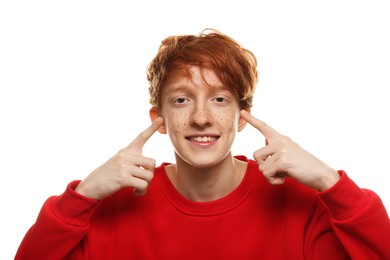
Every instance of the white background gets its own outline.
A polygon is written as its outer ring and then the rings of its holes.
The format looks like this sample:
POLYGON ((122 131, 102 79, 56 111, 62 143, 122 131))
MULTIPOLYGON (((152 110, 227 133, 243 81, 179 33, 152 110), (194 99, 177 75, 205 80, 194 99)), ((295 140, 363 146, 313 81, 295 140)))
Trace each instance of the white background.
MULTIPOLYGON (((72 179, 82 179, 128 143, 141 131, 149 125, 147 81, 145 75, 146 66, 155 54, 162 38, 174 34, 196 34, 206 27, 218 29, 236 39, 257 55, 261 76, 252 113, 289 137, 336 169, 344 169, 359 185, 373 190, 379 194, 388 209, 390 208, 389 175, 389 133, 390 41, 389 36, 390 10, 385 1, 345 1, 341 0, 321 1, 305 0, 287 1, 166 1, 38 1, 1 1, 0 6, 0 193, 1 218, 0 225, 0 259, 12 259, 25 233, 33 223, 45 198, 62 192, 72 179)), ((158 164, 173 159, 172 149, 167 136, 155 134, 144 148, 144 154, 157 160, 158 164)), ((233 153, 250 156, 265 143, 262 135, 249 126, 238 137, 233 153)))

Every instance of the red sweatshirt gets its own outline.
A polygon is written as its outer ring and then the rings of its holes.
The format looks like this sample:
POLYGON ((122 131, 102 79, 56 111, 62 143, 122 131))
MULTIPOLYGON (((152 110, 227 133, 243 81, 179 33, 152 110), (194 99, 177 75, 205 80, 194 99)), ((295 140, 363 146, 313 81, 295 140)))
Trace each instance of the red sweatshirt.
MULTIPOLYGON (((164 168, 164 164, 156 169, 154 178, 146 196, 134 196, 131 189, 124 189, 101 201, 96 201, 82 196, 73 191, 80 181, 71 182, 63 195, 49 198, 45 203, 36 222, 27 233, 16 255, 16 259, 105 259, 292 259, 390 259, 390 221, 382 202, 374 192, 358 188, 341 170, 341 181, 325 192, 319 193, 304 186, 289 178, 284 185, 271 186, 259 171, 256 162, 249 160, 247 171, 242 183, 230 194, 218 200, 209 202, 191 202, 178 193, 167 177, 164 168)), ((242 160, 248 160, 243 157, 238 157, 242 160)))

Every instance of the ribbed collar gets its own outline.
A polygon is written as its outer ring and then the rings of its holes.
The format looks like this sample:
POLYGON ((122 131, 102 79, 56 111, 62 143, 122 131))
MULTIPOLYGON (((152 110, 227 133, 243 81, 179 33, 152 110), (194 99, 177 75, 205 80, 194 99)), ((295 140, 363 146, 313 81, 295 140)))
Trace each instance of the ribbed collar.
POLYGON ((253 160, 249 160, 244 156, 236 156, 234 157, 242 161, 249 162, 243 179, 239 185, 230 193, 222 198, 213 201, 205 202, 195 202, 186 198, 178 192, 168 177, 164 167, 170 164, 168 163, 164 163, 160 166, 156 168, 155 175, 155 180, 159 182, 159 186, 162 192, 173 206, 178 210, 184 214, 194 216, 210 216, 223 214, 232 210, 240 205, 247 197, 252 190, 255 182, 257 170, 257 164, 253 160))

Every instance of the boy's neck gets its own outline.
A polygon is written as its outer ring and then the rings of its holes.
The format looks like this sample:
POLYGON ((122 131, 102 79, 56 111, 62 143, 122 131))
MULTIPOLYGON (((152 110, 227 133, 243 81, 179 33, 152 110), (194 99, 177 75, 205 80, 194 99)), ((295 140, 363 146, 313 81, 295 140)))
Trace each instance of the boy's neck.
POLYGON ((230 154, 218 164, 208 168, 197 168, 190 165, 180 158, 176 158, 176 164, 171 164, 165 168, 168 176, 174 186, 183 196, 192 201, 201 202, 211 201, 219 199, 231 193, 241 182, 245 174, 247 163, 239 160, 235 158, 230 154))

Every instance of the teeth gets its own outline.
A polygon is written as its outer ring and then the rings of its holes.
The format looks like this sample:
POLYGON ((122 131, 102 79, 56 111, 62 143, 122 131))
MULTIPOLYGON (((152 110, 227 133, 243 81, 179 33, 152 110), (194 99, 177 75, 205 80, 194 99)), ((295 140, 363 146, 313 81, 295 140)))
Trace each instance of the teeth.
POLYGON ((209 136, 208 137, 204 136, 205 137, 190 137, 189 140, 199 142, 210 142, 214 141, 218 139, 217 137, 213 137, 209 136))

